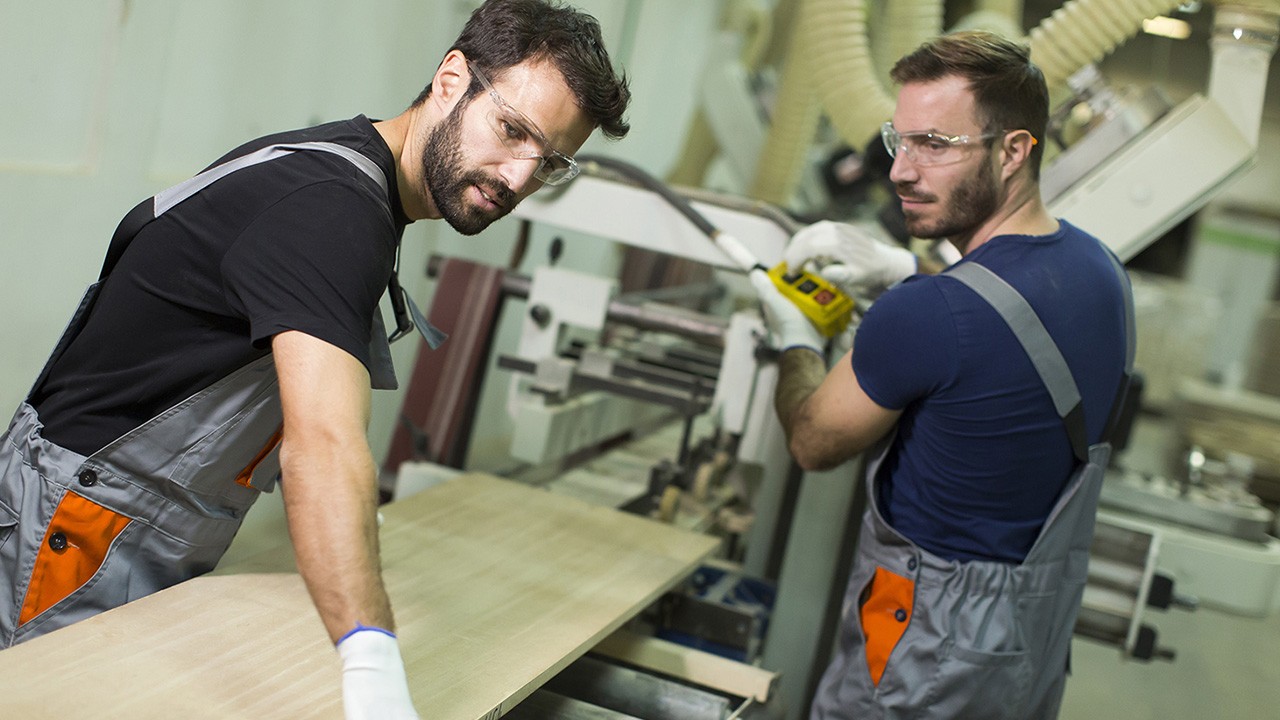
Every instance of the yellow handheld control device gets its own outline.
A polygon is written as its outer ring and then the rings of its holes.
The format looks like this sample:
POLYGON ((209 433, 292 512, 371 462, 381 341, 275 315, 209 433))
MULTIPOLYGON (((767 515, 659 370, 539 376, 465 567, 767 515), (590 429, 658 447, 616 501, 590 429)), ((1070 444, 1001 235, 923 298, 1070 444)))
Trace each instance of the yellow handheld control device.
POLYGON ((824 337, 831 337, 845 330, 849 323, 855 304, 853 300, 828 281, 818 275, 803 270, 793 273, 787 273, 787 266, 784 261, 767 272, 769 276, 779 291, 802 311, 824 337))

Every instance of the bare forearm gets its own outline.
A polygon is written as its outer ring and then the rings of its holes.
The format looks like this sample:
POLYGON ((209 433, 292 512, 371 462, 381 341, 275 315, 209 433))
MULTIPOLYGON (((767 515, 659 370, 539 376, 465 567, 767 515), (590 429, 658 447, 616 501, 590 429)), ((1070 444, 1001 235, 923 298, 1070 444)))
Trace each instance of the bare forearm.
POLYGON ((804 348, 794 348, 783 353, 778 359, 779 377, 775 395, 775 409, 788 438, 790 438, 795 428, 799 409, 821 384, 827 372, 824 360, 821 355, 804 348))
POLYGON ((381 578, 376 516, 377 500, 376 469, 365 442, 291 441, 287 433, 281 449, 284 501, 298 568, 328 633, 335 642, 358 624, 394 629, 390 603, 381 578))
POLYGON ((796 349, 784 353, 779 362, 779 381, 775 399, 776 409, 787 436, 789 450, 798 463, 806 470, 830 469, 848 460, 887 434, 901 415, 901 411, 884 408, 875 403, 861 388, 852 367, 852 354, 848 353, 827 372, 822 358, 814 353, 796 349))

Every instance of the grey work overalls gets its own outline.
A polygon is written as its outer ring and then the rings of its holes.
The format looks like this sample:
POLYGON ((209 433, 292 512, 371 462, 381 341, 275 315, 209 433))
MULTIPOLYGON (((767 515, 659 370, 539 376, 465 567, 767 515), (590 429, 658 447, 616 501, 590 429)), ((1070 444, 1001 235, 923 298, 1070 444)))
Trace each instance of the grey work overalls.
MULTIPOLYGON (((87 457, 41 438, 42 423, 28 401, 20 405, 0 446, 0 648, 41 635, 211 570, 228 547, 244 516, 261 491, 271 491, 280 471, 277 455, 282 416, 273 356, 269 353, 198 392, 87 457)), ((100 279, 89 288, 32 390, 39 388, 53 363, 79 332, 102 283, 127 244, 146 223, 233 171, 303 150, 330 152, 348 159, 387 196, 387 182, 379 166, 356 151, 330 142, 270 146, 224 163, 159 194, 124 219, 114 238, 100 279)), ((396 387, 381 313, 375 309, 371 345, 371 385, 376 388, 396 387)), ((429 344, 443 338, 421 325, 429 344)))
MULTIPOLYGON (((947 561, 922 549, 889 526, 878 509, 876 476, 894 437, 884 439, 866 474, 869 498, 860 533, 857 557, 844 601, 844 612, 835 656, 821 679, 812 707, 811 720, 869 720, 885 718, 993 719, 1026 720, 1056 717, 1061 700, 1072 633, 1086 581, 1088 556, 1100 487, 1111 450, 1108 442, 1087 446, 1080 394, 1062 355, 1023 296, 984 266, 968 261, 944 273, 968 285, 992 305, 1012 329, 1033 362, 1067 428, 1078 464, 1022 564, 947 561)), ((1132 301, 1124 268, 1112 257, 1125 295, 1127 350, 1124 388, 1132 368, 1134 344, 1132 301)))

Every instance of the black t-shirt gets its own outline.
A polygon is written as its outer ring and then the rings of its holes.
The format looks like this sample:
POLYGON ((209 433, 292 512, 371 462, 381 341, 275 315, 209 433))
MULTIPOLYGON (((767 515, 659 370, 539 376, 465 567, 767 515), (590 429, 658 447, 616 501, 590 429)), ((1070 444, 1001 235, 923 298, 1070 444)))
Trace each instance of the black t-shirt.
POLYGON ((213 165, 273 144, 312 141, 333 142, 351 147, 372 159, 386 173, 389 197, 348 160, 326 152, 303 151, 236 171, 177 205, 140 230, 105 282, 82 331, 57 361, 30 401, 44 423, 44 438, 82 454, 91 454, 164 410, 269 352, 271 338, 280 331, 299 330, 336 346, 368 365, 372 319, 393 270, 397 245, 408 220, 399 204, 393 155, 367 117, 260 138, 230 152, 213 165))

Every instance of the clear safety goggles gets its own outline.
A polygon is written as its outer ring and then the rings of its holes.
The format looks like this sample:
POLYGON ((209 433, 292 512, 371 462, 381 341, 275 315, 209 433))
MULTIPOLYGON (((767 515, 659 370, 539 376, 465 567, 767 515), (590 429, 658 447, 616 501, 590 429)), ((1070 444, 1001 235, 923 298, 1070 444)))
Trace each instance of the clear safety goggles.
MULTIPOLYGON (((951 136, 940 133, 923 131, 902 133, 894 128, 891 121, 886 121, 881 127, 881 136, 885 147, 891 157, 896 157, 900 151, 917 166, 941 165, 956 162, 963 159, 968 148, 977 143, 986 141, 1017 130, 1005 130, 998 133, 986 133, 979 135, 957 135, 951 136)), ((1031 136, 1032 144, 1038 144, 1036 138, 1031 136)))
POLYGON ((539 159, 539 164, 534 173, 535 178, 549 185, 560 185, 569 181, 579 173, 579 168, 574 158, 551 148, 543 135, 532 120, 508 104, 494 88, 485 76, 468 62, 468 69, 479 79, 495 106, 486 113, 486 118, 491 128, 513 157, 521 159, 539 159))

